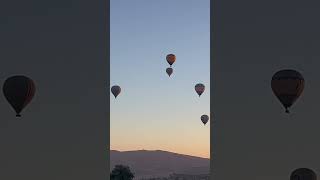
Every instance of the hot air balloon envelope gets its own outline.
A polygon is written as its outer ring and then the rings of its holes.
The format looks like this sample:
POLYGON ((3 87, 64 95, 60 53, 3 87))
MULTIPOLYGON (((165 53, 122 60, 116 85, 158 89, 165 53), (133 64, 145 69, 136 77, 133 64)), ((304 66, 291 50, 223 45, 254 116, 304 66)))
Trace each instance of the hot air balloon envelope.
POLYGON ((173 69, 170 67, 166 69, 166 71, 169 76, 170 77, 173 72, 173 69))
POLYGON ((33 80, 25 76, 19 75, 15 76, 13 76, 8 78, 4 83, 3 88, 3 92, 5 97, 11 106, 12 106, 16 113, 17 118, 18 117, 22 116, 20 114, 23 109, 30 103, 33 98, 35 94, 36 89, 33 80))
POLYGON ((201 117, 201 121, 202 121, 204 125, 209 121, 209 116, 205 115, 202 115, 201 117))
POLYGON ((121 90, 120 86, 116 85, 114 86, 112 86, 111 90, 112 94, 116 97, 115 98, 120 94, 121 90))
POLYGON ((200 83, 195 85, 195 90, 196 92, 199 96, 199 98, 204 91, 205 90, 205 86, 202 84, 200 83))
POLYGON ((282 104, 286 110, 287 114, 289 112, 288 109, 292 106, 302 93, 304 89, 304 86, 305 82, 303 76, 298 72, 294 70, 286 69, 287 70, 282 70, 275 73, 272 78, 271 85, 273 92, 282 104))
POLYGON ((306 168, 300 168, 295 170, 291 173, 290 180, 316 180, 317 178, 316 174, 313 170, 306 168))
POLYGON ((166 59, 170 66, 170 68, 175 61, 176 59, 176 56, 173 54, 168 54, 166 57, 166 59))

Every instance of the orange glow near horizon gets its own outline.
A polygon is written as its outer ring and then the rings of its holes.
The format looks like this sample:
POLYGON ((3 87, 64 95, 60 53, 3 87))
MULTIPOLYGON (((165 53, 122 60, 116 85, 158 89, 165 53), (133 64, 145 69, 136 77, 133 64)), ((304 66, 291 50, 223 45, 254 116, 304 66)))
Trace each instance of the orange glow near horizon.
POLYGON ((127 130, 124 126, 123 128, 130 136, 125 135, 118 131, 113 132, 111 129, 111 144, 110 146, 112 150, 124 151, 145 150, 161 150, 181 154, 195 156, 197 157, 210 158, 210 127, 209 122, 206 127, 202 125, 198 121, 194 127, 189 125, 184 127, 177 128, 177 126, 172 126, 165 128, 150 125, 149 129, 140 128, 138 127, 130 132, 130 127, 134 127, 134 125, 129 125, 127 130), (165 130, 165 133, 161 132, 165 130))
POLYGON ((118 151, 143 150, 160 150, 199 157, 210 158, 210 120, 205 126, 201 120, 201 115, 210 115, 210 9, 208 0, 199 2, 195 0, 189 1, 150 1, 146 0, 138 1, 123 1, 115 0, 111 2, 110 35, 110 86, 117 85, 121 86, 121 93, 115 98, 111 92, 110 97, 110 148, 118 151), (165 69, 171 66, 166 59, 167 54, 172 54, 176 55, 176 61, 172 64, 173 74, 169 77, 165 69), (203 84, 206 88, 200 97, 194 87, 199 83, 203 84))

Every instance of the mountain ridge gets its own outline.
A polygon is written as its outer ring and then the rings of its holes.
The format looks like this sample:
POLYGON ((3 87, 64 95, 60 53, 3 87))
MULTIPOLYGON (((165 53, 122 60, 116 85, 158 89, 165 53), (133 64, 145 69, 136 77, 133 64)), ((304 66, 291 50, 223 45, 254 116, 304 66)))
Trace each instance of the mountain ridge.
POLYGON ((146 150, 142 149, 144 150, 129 150, 125 151, 115 150, 110 150, 111 153, 111 151, 114 152, 126 153, 133 152, 156 152, 171 153, 173 154, 187 156, 192 157, 205 159, 210 160, 210 158, 203 157, 192 155, 179 153, 163 150, 146 150))
POLYGON ((178 153, 161 150, 134 150, 124 151, 114 150, 110 150, 110 170, 111 172, 115 165, 120 164, 129 166, 130 168, 135 174, 137 178, 146 177, 167 177, 171 174, 175 173, 184 174, 209 174, 210 170, 210 159, 206 158, 189 155, 180 154, 178 153))

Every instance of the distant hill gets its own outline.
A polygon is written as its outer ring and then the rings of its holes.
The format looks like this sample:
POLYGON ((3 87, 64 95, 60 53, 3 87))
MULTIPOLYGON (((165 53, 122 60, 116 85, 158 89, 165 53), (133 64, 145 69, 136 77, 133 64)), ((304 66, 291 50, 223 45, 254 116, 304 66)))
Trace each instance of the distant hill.
POLYGON ((152 151, 142 150, 132 151, 128 151, 120 152, 122 151, 110 150, 110 170, 112 170, 116 164, 121 164, 126 165, 130 167, 135 174, 136 178, 145 177, 153 177, 151 176, 159 177, 168 176, 173 173, 188 174, 195 174, 193 175, 202 174, 209 174, 210 170, 210 159, 180 154, 170 152, 158 150, 152 151))

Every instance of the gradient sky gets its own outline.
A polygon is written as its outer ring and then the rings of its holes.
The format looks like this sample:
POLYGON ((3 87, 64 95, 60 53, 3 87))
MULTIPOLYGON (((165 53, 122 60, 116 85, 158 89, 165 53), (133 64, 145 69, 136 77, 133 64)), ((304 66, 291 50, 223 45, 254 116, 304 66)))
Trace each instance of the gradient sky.
POLYGON ((134 1, 130 0, 111 0, 110 35, 110 51, 111 85, 117 84, 121 86, 122 92, 115 101, 112 93, 110 98, 111 110, 110 137, 111 149, 120 150, 154 150, 158 149, 204 157, 209 157, 210 152, 210 120, 205 127, 200 120, 201 114, 210 114, 210 13, 209 0, 163 0, 159 1, 141 0, 134 1), (174 71, 170 79, 165 71, 169 66, 164 57, 170 53, 174 53, 177 59, 173 66, 174 71), (202 83, 206 85, 206 90, 200 99, 194 89, 195 83, 202 83))

